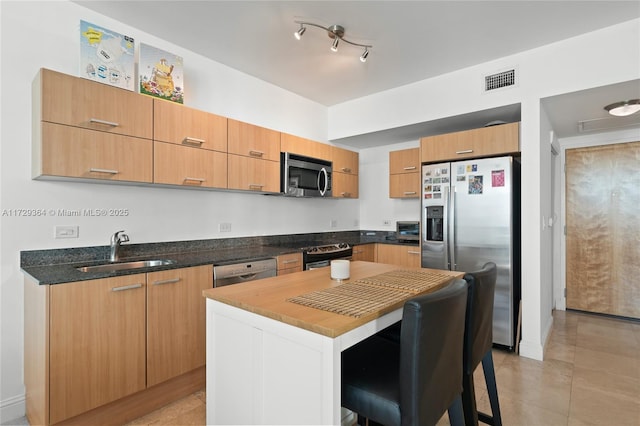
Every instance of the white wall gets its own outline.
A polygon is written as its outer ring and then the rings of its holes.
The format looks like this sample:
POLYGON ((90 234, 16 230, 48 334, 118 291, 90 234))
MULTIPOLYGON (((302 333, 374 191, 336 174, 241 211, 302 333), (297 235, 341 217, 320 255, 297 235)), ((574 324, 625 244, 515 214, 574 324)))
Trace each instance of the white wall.
POLYGON ((419 140, 397 144, 365 149, 360 150, 359 176, 361 181, 359 199, 361 205, 360 214, 360 223, 361 229, 369 229, 395 231, 396 221, 403 220, 420 220, 420 199, 389 199, 389 152, 402 149, 415 148, 419 146, 419 140), (384 221, 389 221, 389 225, 385 225, 384 221))
POLYGON ((124 228, 135 243, 358 229, 359 205, 357 200, 296 199, 240 193, 31 180, 31 101, 32 81, 39 68, 43 67, 78 76, 79 62, 79 23, 82 19, 134 37, 136 44, 143 42, 183 56, 185 65, 185 103, 189 106, 320 141, 327 141, 327 108, 323 106, 234 70, 66 1, 24 2, 1 1, 0 5, 1 69, 1 130, 0 161, 1 209, 38 208, 52 209, 127 208, 131 214, 122 218, 1 217, 0 270, 0 421, 22 416, 24 412, 23 362, 23 280, 19 265, 19 251, 24 250, 79 246, 107 245, 110 234, 124 228), (79 239, 53 239, 54 225, 80 225, 79 239), (222 222, 232 223, 232 233, 219 233, 217 226, 222 222), (337 220, 337 228, 330 228, 331 219, 337 220))
MULTIPOLYGON (((504 58, 340 104, 329 108, 329 129, 328 138, 332 140, 425 122, 505 105, 521 103, 522 199, 522 287, 523 309, 521 355, 542 360, 545 339, 551 324, 551 309, 550 298, 552 282, 551 267, 545 253, 550 253, 552 240, 547 229, 542 230, 542 218, 551 216, 551 202, 550 181, 551 167, 548 146, 542 147, 540 143, 548 144, 548 128, 542 128, 540 100, 545 97, 637 79, 640 75, 640 20, 636 19, 628 22, 504 58), (490 94, 481 94, 481 78, 485 75, 516 67, 518 78, 518 86, 490 94)), ((361 203, 362 213, 378 207, 364 199, 361 203)))

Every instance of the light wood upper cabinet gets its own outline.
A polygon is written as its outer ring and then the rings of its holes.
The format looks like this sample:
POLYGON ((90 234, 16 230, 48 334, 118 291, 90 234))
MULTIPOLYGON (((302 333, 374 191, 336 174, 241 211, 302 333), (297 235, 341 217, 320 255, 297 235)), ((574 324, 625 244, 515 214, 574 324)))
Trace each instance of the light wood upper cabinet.
POLYGON ((280 166, 279 162, 264 160, 237 155, 228 154, 228 189, 234 189, 276 193, 280 191, 280 166))
POLYGON ((363 261, 376 262, 376 244, 363 244, 361 245, 354 245, 352 253, 352 261, 359 261, 357 260, 363 261))
POLYGON ((154 183, 178 185, 194 187, 217 188, 227 188, 227 154, 219 152, 177 145, 169 143, 154 142, 153 162, 154 166, 154 183))
POLYGON ((233 154, 280 162, 280 157, 281 146, 280 139, 280 132, 236 120, 228 119, 228 153, 233 154))
POLYGON ((420 173, 404 173, 402 174, 393 174, 389 175, 389 198, 420 198, 420 173))
POLYGON ((291 254, 280 255, 276 257, 277 265, 277 275, 282 275, 302 271, 303 261, 302 257, 302 253, 289 253, 291 254))
POLYGON ((205 300, 202 296, 202 291, 213 287, 213 272, 211 265, 193 267, 147 273, 147 386, 149 387, 190 371, 205 364, 206 358, 206 337, 205 333, 206 321, 206 313, 205 300))
POLYGON ((33 177, 48 176, 70 177, 119 181, 152 182, 152 140, 134 138, 102 132, 91 131, 83 129, 44 122, 42 126, 42 139, 38 151, 34 151, 33 177))
POLYGON ((389 152, 389 198, 420 198, 420 148, 409 149, 389 152))
POLYGON ((420 173, 420 148, 411 148, 413 149, 408 149, 389 152, 389 174, 414 173, 420 173))
POLYGON ((332 175, 332 190, 333 198, 359 198, 359 176, 350 174, 341 173, 337 173, 333 172, 332 175))
POLYGON ((519 122, 515 122, 465 131, 421 138, 421 162, 429 162, 451 160, 515 153, 519 151, 519 122))
POLYGON ((357 175, 359 172, 359 153, 334 146, 331 146, 332 152, 332 171, 337 172, 357 175))
POLYGON ((327 144, 322 143, 303 138, 285 133, 281 133, 281 152, 289 152, 309 157, 328 161, 332 161, 332 146, 327 144))
POLYGON ((408 246, 388 244, 376 244, 377 256, 376 261, 380 263, 394 264, 399 266, 410 267, 420 267, 421 263, 421 252, 419 246, 408 246))
POLYGON ((227 152, 227 118, 202 111, 164 100, 154 99, 153 119, 154 135, 154 140, 223 152, 227 152))
POLYGON ((41 69, 34 82, 33 92, 34 102, 34 117, 36 121, 43 121, 142 138, 151 139, 153 135, 153 99, 130 91, 45 69, 41 69))
POLYGON ((146 279, 144 273, 104 279, 70 283, 50 286, 49 369, 50 424, 56 423, 136 392, 145 389, 145 291, 146 279))

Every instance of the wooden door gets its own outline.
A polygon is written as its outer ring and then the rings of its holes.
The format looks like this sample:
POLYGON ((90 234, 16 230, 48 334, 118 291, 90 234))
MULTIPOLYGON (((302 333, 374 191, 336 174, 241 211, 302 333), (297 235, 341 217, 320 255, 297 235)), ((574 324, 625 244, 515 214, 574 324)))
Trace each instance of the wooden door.
POLYGON ((213 273, 211 264, 197 267, 154 272, 148 274, 147 299, 147 386, 149 387, 204 365, 206 360, 206 352, 205 348, 206 306, 202 291, 213 287, 213 273))
POLYGON ((50 286, 50 382, 50 423, 54 424, 139 391, 145 389, 145 294, 146 278, 143 273, 118 277, 54 285, 50 286))
POLYGON ((640 142, 566 150, 566 268, 567 308, 636 318, 640 318, 640 222, 640 142))

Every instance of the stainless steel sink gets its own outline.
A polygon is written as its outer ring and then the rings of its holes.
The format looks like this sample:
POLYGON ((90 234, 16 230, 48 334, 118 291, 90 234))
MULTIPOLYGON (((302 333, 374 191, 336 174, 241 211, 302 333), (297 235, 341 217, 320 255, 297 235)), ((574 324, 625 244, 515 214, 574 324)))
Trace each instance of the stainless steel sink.
POLYGON ((153 260, 146 260, 115 263, 111 263, 89 266, 78 267, 76 269, 82 272, 107 272, 141 268, 152 267, 175 264, 175 260, 161 259, 157 259, 153 260))

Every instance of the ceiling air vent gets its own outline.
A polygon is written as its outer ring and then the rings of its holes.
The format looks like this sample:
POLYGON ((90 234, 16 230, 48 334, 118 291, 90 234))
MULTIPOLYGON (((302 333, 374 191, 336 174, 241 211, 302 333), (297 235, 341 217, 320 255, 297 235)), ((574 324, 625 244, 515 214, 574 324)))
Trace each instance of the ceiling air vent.
POLYGON ((497 89, 516 85, 515 84, 515 70, 509 70, 502 72, 486 76, 485 77, 485 91, 489 91, 497 89))

